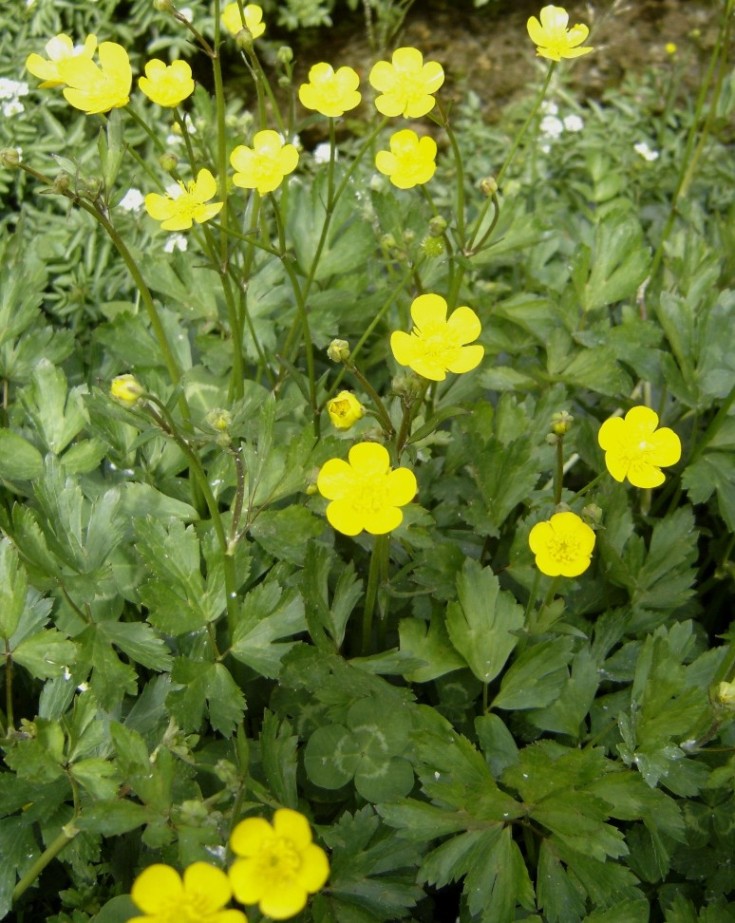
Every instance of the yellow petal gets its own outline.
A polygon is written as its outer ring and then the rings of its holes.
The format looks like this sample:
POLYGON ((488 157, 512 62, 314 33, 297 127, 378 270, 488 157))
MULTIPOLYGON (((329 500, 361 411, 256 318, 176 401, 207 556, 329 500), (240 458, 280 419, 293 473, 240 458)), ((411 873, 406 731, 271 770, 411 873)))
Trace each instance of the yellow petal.
POLYGON ((447 302, 442 296, 435 294, 425 294, 415 298, 411 306, 411 316, 417 328, 421 330, 430 326, 446 322, 447 308, 447 302))
POLYGON ((321 889, 329 877, 329 864, 327 856, 323 849, 314 844, 310 844, 302 853, 302 864, 296 875, 297 882, 305 888, 307 892, 314 893, 321 889))
POLYGON ((147 213, 154 219, 159 221, 169 219, 173 215, 175 210, 173 201, 168 197, 155 193, 150 193, 145 196, 144 203, 147 213))
POLYGON ((230 847, 235 854, 241 857, 249 857, 257 855, 262 849, 264 845, 272 840, 274 836, 274 832, 270 823, 261 817, 252 817, 239 822, 232 832, 230 840, 230 847))
POLYGON ((396 506, 402 506, 411 502, 414 498, 418 489, 417 481, 413 472, 409 468, 402 467, 394 470, 389 473, 386 480, 386 499, 389 504, 396 506))
POLYGON ((378 443, 364 442, 353 445, 348 454, 349 461, 354 471, 363 477, 370 477, 384 475, 388 472, 390 465, 390 457, 386 448, 378 443))
POLYGON ((602 424, 598 433, 598 443, 603 450, 608 451, 619 445, 624 437, 625 429, 625 425, 623 421, 620 417, 611 417, 602 424))
POLYGON ((528 542, 531 550, 535 555, 541 554, 553 538, 553 531, 549 522, 546 521, 537 523, 533 526, 529 534, 528 542))
POLYGON ((284 881, 277 890, 272 890, 260 899, 259 908, 264 915, 274 920, 284 920, 294 916, 305 907, 307 900, 307 891, 295 881, 284 881))
POLYGON ((454 310, 450 316, 447 322, 448 327, 457 338, 457 342, 462 345, 470 343, 476 339, 481 334, 481 323, 476 313, 468 307, 464 306, 454 310))
POLYGON ((317 479, 317 487, 321 495, 329 500, 336 500, 344 498, 354 489, 355 477, 353 470, 347 462, 341 459, 329 459, 320 469, 317 479))
POLYGON ((373 88, 383 93, 387 93, 393 89, 395 85, 395 73, 394 69, 390 63, 385 61, 378 61, 372 68, 369 75, 369 82, 373 88))
POLYGON ((390 342, 391 350, 397 362, 401 365, 410 367, 412 362, 416 359, 418 352, 417 348, 418 344, 417 338, 411 335, 401 331, 396 331, 391 334, 390 342))
POLYGON ((194 895, 198 897, 197 906, 208 905, 212 912, 219 910, 229 901, 232 893, 230 883, 226 875, 222 870, 204 862, 200 861, 192 864, 185 869, 183 876, 184 888, 188 895, 194 895))
POLYGON ((267 885, 263 878, 261 867, 256 859, 237 859, 229 868, 228 875, 233 894, 238 902, 245 904, 258 903, 262 898, 267 885))
POLYGON ((397 528, 401 523, 403 519, 403 514, 401 510, 396 507, 385 507, 379 510, 363 512, 363 527, 369 534, 378 535, 386 534, 397 528))
POLYGON ((410 368, 419 375, 432 381, 443 381, 446 377, 446 367, 438 358, 431 356, 417 355, 410 364, 410 368))
POLYGON ((183 885, 179 874, 172 867, 162 864, 155 864, 147 867, 136 879, 131 890, 131 898, 136 905, 147 914, 156 914, 165 910, 167 905, 176 901, 183 893, 183 885))
POLYGON ((216 182, 211 172, 205 168, 201 168, 197 176, 195 186, 195 193, 198 199, 205 201, 211 198, 216 194, 217 188, 216 182))
POLYGON ((531 16, 527 22, 527 30, 532 41, 536 45, 543 45, 545 42, 547 37, 545 32, 539 21, 535 16, 531 16))
POLYGON ((452 361, 447 361, 446 366, 447 370, 453 373, 460 374, 468 372, 476 368, 481 362, 484 356, 484 347, 481 345, 462 346, 457 352, 456 358, 452 357, 452 361))
POLYGON ((376 154, 375 161, 376 167, 380 173, 389 177, 393 175, 397 170, 398 164, 396 156, 392 153, 388 151, 378 151, 376 154))
POLYGON ((628 479, 633 486, 643 489, 650 489, 660 486, 665 480, 665 475, 661 472, 659 468, 643 460, 636 459, 630 463, 626 473, 628 479))
POLYGON ((632 408, 625 414, 625 424, 629 427, 635 427, 640 434, 652 434, 658 425, 659 419, 657 414, 650 408, 644 405, 640 405, 632 408))
POLYGON ((406 71, 413 72, 420 71, 423 65, 423 55, 419 50, 413 47, 400 47, 393 52, 392 59, 392 63, 395 68, 406 71))
POLYGON ((352 537, 358 535, 364 528, 362 513, 356 511, 351 501, 344 499, 338 499, 333 501, 327 506, 326 513, 327 520, 334 529, 345 535, 352 537))
POLYGON ((563 7, 559 7, 552 5, 546 5, 540 12, 541 23, 544 29, 548 31, 562 31, 566 30, 569 18, 567 11, 563 7))
POLYGON ((273 827, 277 836, 289 840, 298 851, 305 849, 312 841, 312 835, 309 823, 306 817, 298 811, 286 808, 280 808, 275 813, 273 819, 273 827))
POLYGON ((676 464, 681 459, 681 442, 677 434, 669 428, 665 427, 654 432, 649 440, 652 447, 652 461, 659 466, 668 466, 676 464))

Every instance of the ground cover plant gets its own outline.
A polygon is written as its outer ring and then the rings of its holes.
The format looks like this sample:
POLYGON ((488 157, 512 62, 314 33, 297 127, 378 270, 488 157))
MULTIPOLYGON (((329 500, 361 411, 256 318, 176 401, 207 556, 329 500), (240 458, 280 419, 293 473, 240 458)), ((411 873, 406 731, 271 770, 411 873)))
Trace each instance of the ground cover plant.
POLYGON ((593 100, 569 90, 574 58, 605 54, 586 25, 558 5, 541 7, 514 41, 528 63, 530 93, 488 126, 473 93, 451 105, 441 60, 398 41, 382 51, 410 3, 368 3, 377 53, 369 65, 317 60, 297 78, 293 49, 274 40, 275 4, 138 2, 35 3, 2 14, 0 368, 4 388, 0 432, 0 637, 3 643, 0 798, 0 918, 59 923, 310 921, 717 923, 734 920, 735 654, 730 623, 735 543, 735 169, 732 158, 733 77, 728 71, 734 0, 712 6, 718 34, 693 99, 677 90, 692 59, 669 43, 664 64, 593 100))

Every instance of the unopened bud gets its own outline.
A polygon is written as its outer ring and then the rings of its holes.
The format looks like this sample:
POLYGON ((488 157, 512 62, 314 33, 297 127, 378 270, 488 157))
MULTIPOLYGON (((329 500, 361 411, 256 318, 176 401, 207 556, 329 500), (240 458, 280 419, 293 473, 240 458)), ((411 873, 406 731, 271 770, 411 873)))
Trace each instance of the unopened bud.
POLYGON ((413 400, 421 396, 424 390, 424 380, 415 375, 409 374, 399 374, 394 377, 391 384, 392 391, 397 395, 407 400, 413 400))
POLYGON ((159 12, 170 13, 174 12, 174 5, 173 0, 153 0, 153 8, 159 12))
POLYGON ((441 237, 433 236, 428 236, 421 242, 421 251, 429 258, 435 258, 443 255, 445 251, 445 247, 443 239, 441 237))
POLYGON ((329 359, 334 362, 339 363, 347 362, 350 357, 350 349, 348 341, 341 339, 332 340, 327 349, 327 354, 329 359))
POLYGON ((552 434, 553 433, 558 436, 563 436, 567 434, 571 428, 574 419, 572 415, 565 410, 554 413, 552 416, 551 425, 552 434))
POLYGON ((592 503, 585 505, 581 512, 582 518, 593 528, 597 528, 601 527, 603 518, 603 511, 597 504, 592 503))
POLYGON ((485 196, 490 197, 497 193, 498 189, 498 184, 494 177, 490 176, 483 179, 480 183, 480 189, 485 196))
POLYGON ((206 417, 206 421, 211 427, 219 432, 226 432, 232 424, 232 416, 230 412, 224 409, 217 408, 210 411, 206 417))
POLYGON ((243 51, 247 51, 251 50, 253 46, 254 38, 250 30, 244 27, 235 35, 235 43, 238 48, 243 51))
POLYGON ((728 710, 735 710, 735 682, 720 682, 714 694, 714 699, 717 704, 728 710))
POLYGON ((164 171, 171 174, 176 168, 178 164, 178 158, 171 152, 165 152, 159 156, 159 164, 164 171))
POLYGON ((52 192, 60 194, 66 194, 71 188, 72 183, 70 175, 67 173, 59 173, 55 179, 51 188, 52 192))
POLYGON ((445 233, 447 226, 447 222, 441 215, 434 215, 429 222, 429 235, 432 237, 440 237, 445 233))
POLYGON ((0 164, 9 169, 17 169, 22 161, 22 153, 21 148, 5 148, 0 151, 0 164))
POLYGON ((135 405, 144 393, 144 390, 142 386, 133 375, 129 373, 117 376, 111 381, 110 392, 111 396, 123 404, 131 407, 135 405))
POLYGON ((276 54, 277 61, 281 64, 285 66, 289 64, 293 61, 294 55, 292 47, 285 45, 279 47, 276 54))

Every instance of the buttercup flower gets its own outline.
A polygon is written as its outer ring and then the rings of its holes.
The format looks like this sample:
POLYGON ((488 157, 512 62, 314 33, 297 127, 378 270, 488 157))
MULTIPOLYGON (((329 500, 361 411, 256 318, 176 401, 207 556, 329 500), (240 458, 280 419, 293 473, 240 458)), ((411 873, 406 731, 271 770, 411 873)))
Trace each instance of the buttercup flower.
POLYGON ((227 876, 223 871, 204 862, 195 862, 184 871, 183 880, 176 870, 165 864, 155 864, 148 867, 136 878, 131 890, 131 899, 145 915, 132 917, 129 923, 183 923, 190 920, 200 923, 248 923, 245 914, 238 910, 222 909, 232 896, 232 889, 227 876))
POLYGON ((580 47, 590 34, 587 25, 577 24, 568 29, 569 15, 563 7, 548 5, 540 10, 540 20, 533 16, 528 19, 527 28, 530 37, 536 46, 537 55, 555 61, 579 57, 593 51, 593 47, 580 47))
POLYGON ((63 92, 66 99, 72 106, 90 114, 106 112, 114 108, 124 107, 128 103, 132 82, 132 72, 128 55, 124 47, 114 42, 102 42, 98 48, 98 65, 82 54, 67 58, 58 65, 60 77, 67 85, 63 92))
POLYGON ((440 63, 433 61, 423 63, 423 55, 418 49, 411 47, 402 47, 394 51, 391 62, 383 61, 377 62, 370 71, 369 80, 372 87, 381 93, 375 100, 376 107, 381 114, 390 117, 403 116, 407 118, 419 118, 427 114, 435 105, 434 95, 444 82, 444 72, 440 63))
POLYGON ((226 29, 234 36, 244 28, 247 29, 255 40, 265 32, 265 25, 262 21, 262 8, 255 4, 248 4, 243 7, 244 20, 241 16, 237 2, 228 4, 221 13, 221 20, 226 29))
POLYGON ((542 573, 548 576, 576 577, 583 573, 590 565, 592 552, 595 544, 595 532, 579 516, 571 512, 561 512, 553 515, 550 520, 538 523, 531 529, 528 540, 530 549, 534 553, 536 565, 542 573))
POLYGON ((111 382, 110 391, 111 396, 122 403, 128 406, 135 405, 144 392, 143 387, 132 374, 127 373, 115 377, 111 382))
POLYGON ((411 502, 418 490, 415 475, 408 468, 391 469, 388 451, 381 444, 364 442, 353 445, 348 454, 349 462, 339 459, 331 459, 322 466, 317 477, 317 489, 329 501, 325 515, 332 527, 348 536, 358 535, 363 529, 371 534, 379 535, 387 533, 398 527, 404 518, 400 507, 411 502))
POLYGON ((188 63, 182 60, 177 60, 168 65, 158 59, 153 59, 145 65, 145 76, 139 78, 138 83, 140 90, 153 102, 163 107, 173 108, 189 97, 194 91, 194 85, 191 68, 188 63))
POLYGON ((211 172, 205 168, 201 168, 196 179, 185 185, 180 182, 166 195, 151 193, 145 196, 145 207, 148 214, 156 220, 161 221, 161 227, 165 230, 179 231, 191 228, 194 221, 198 223, 206 222, 219 213, 223 205, 222 201, 204 204, 215 195, 217 190, 216 182, 211 172))
POLYGON ((428 182, 434 174, 436 169, 435 159, 437 151, 436 141, 429 136, 419 137, 413 130, 405 129, 394 133, 389 140, 390 151, 379 151, 376 155, 375 161, 377 169, 389 178, 392 184, 401 189, 407 189, 428 182))
POLYGON ((239 823, 232 832, 230 843, 232 851, 239 857, 229 869, 230 882, 236 899, 243 904, 258 904, 262 915, 275 920, 284 920, 296 915, 305 907, 309 895, 321 889, 329 876, 329 865, 326 852, 312 842, 312 836, 308 821, 301 813, 282 807, 275 812, 272 824, 260 817, 249 818, 239 823))
POLYGON ((35 53, 30 54, 26 60, 26 69, 35 76, 42 79, 41 88, 57 87, 66 83, 66 79, 61 75, 60 66, 69 59, 78 56, 83 57, 91 61, 97 47, 97 40, 95 35, 88 35, 83 45, 75 47, 72 40, 65 32, 55 36, 45 45, 46 59, 35 53))
POLYGON ((284 143, 277 132, 268 129, 257 132, 254 137, 252 148, 242 145, 236 146, 230 157, 230 162, 236 171, 233 176, 234 184, 242 188, 255 189, 262 195, 275 190, 283 181, 284 177, 294 171, 298 163, 299 157, 296 147, 292 144, 284 143))
POLYGON ((365 410, 352 392, 343 390, 327 403, 326 408, 331 421, 335 428, 342 430, 346 430, 350 428, 364 416, 365 410))
POLYGON ((640 488, 652 488, 662 484, 666 478, 659 468, 676 464, 681 456, 681 442, 676 433, 668 427, 657 429, 659 418, 653 410, 645 406, 637 406, 630 409, 624 418, 612 417, 603 423, 598 433, 599 446, 605 451, 605 461, 608 471, 616 481, 621 482, 627 477, 631 484, 640 488))
POLYGON ((309 71, 308 82, 301 85, 298 92, 300 101, 305 108, 315 110, 326 117, 338 117, 359 105, 362 96, 357 89, 359 85, 359 77, 356 71, 349 67, 344 66, 335 71, 330 64, 322 62, 314 65, 309 71))
POLYGON ((411 317, 414 323, 413 331, 409 334, 401 331, 393 332, 390 343, 394 357, 399 364, 408 366, 415 372, 425 378, 435 381, 445 380, 446 372, 461 373, 467 372, 479 366, 484 354, 484 347, 480 345, 467 345, 477 338, 481 331, 480 320, 473 310, 465 306, 456 308, 447 320, 447 301, 437 294, 425 294, 415 298, 411 306, 411 317))

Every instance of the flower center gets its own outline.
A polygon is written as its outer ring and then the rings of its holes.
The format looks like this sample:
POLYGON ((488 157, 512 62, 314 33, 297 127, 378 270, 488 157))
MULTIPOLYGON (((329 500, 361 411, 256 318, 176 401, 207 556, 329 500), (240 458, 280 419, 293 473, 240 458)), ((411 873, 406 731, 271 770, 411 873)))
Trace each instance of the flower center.
POLYGON ((553 558, 559 562, 572 563, 579 559, 579 542, 568 536, 557 536, 550 550, 553 558))
POLYGON ((282 885, 284 881, 292 879, 301 867, 301 857, 291 840, 281 837, 275 837, 270 843, 265 846, 257 861, 258 871, 267 889, 275 889, 282 885))

